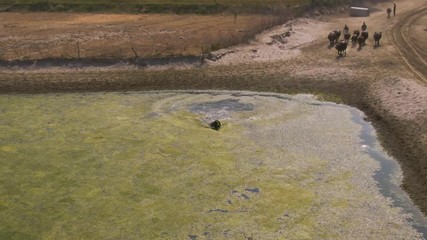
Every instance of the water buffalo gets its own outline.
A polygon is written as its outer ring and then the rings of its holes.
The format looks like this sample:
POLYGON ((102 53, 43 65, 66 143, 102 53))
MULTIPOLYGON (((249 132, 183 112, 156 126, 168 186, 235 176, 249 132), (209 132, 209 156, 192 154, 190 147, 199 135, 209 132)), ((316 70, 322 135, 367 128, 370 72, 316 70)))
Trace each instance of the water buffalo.
POLYGON ((373 38, 374 36, 374 46, 379 46, 379 42, 382 36, 382 32, 375 32, 373 38))
POLYGON ((338 43, 335 48, 337 49, 338 53, 338 55, 342 56, 343 52, 345 56, 346 54, 347 42, 345 41, 341 41, 343 42, 338 43))
POLYGON ((365 41, 365 39, 362 35, 360 36, 359 36, 357 40, 358 40, 359 48, 360 49, 361 49, 365 41))
POLYGON ((344 33, 344 39, 347 43, 348 42, 351 36, 351 34, 350 33, 346 33, 345 35, 344 33))
POLYGON ((330 45, 331 47, 334 43, 336 38, 335 32, 330 32, 328 35, 329 43, 330 41, 330 45))
POLYGON ((353 34, 353 36, 351 38, 352 43, 356 43, 359 36, 357 34, 353 34))
POLYGON ((363 31, 361 34, 361 35, 364 39, 363 45, 364 44, 366 44, 366 41, 369 35, 367 31, 363 31))
POLYGON ((215 120, 214 122, 210 123, 210 127, 213 129, 218 130, 220 129, 222 124, 221 123, 219 120, 215 120))
POLYGON ((358 30, 354 30, 353 35, 356 35, 356 38, 358 38, 360 34, 360 31, 358 30))
POLYGON ((341 31, 339 30, 335 30, 332 32, 334 32, 336 36, 335 41, 337 44, 338 42, 338 41, 341 35, 341 31))
POLYGON ((333 31, 328 34, 328 37, 330 44, 331 47, 334 43, 337 43, 341 34, 341 31, 339 30, 335 30, 333 31))

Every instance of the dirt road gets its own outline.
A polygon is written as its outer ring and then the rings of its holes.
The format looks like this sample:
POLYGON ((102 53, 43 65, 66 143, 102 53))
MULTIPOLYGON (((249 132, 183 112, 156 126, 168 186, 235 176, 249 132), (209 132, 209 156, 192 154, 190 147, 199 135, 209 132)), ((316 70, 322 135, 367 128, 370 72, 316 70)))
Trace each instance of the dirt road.
POLYGON ((427 6, 419 9, 411 14, 407 16, 399 22, 388 32, 393 43, 408 66, 426 85, 427 83, 427 53, 426 49, 424 49, 427 44, 426 40, 426 36, 422 36, 421 29, 416 28, 418 27, 413 23, 417 22, 421 25, 422 20, 427 21, 425 17, 427 14, 427 6))

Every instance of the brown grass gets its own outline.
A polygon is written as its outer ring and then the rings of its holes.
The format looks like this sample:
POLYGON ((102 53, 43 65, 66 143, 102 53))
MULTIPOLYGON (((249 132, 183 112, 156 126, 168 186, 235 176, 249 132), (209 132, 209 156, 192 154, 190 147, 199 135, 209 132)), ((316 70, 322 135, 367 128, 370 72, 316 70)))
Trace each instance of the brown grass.
POLYGON ((202 49, 212 50, 238 43, 249 39, 255 34, 284 20, 289 16, 278 17, 271 15, 209 15, 205 16, 197 15, 149 14, 93 14, 71 13, 0 13, 0 56, 0 60, 29 60, 47 58, 78 58, 78 54, 83 58, 131 58, 135 57, 133 49, 139 57, 158 57, 182 55, 201 55, 202 49))

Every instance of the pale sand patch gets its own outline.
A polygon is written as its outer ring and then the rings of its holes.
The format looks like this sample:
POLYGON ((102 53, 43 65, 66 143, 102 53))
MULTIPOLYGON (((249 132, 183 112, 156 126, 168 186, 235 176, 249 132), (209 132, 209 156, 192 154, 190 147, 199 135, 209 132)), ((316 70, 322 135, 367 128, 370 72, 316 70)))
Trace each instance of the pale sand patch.
POLYGON ((309 44, 323 35, 329 25, 326 23, 315 19, 303 18, 299 18, 264 32, 256 36, 254 40, 246 44, 231 47, 226 49, 222 49, 212 54, 215 55, 225 55, 216 61, 207 61, 211 65, 224 65, 248 63, 261 62, 271 62, 283 60, 288 60, 298 56, 301 52, 300 48, 309 44), (281 36, 279 40, 275 39, 275 36, 281 36))

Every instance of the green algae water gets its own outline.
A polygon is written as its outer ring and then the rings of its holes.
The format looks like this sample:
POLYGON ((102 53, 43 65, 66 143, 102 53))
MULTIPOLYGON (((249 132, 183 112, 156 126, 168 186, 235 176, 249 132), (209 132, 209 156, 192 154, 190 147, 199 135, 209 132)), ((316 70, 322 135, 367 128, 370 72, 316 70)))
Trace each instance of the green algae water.
POLYGON ((47 94, 43 95, 0 95, 0 239, 275 239, 349 239, 360 238, 391 239, 402 238, 417 239, 422 237, 410 224, 411 216, 382 195, 372 176, 381 166, 363 148, 359 134, 363 127, 351 121, 355 112, 335 104, 322 104, 309 96, 261 95, 253 93, 203 92, 190 93, 180 92, 130 93, 47 94), (219 131, 209 128, 209 123, 217 119, 224 123, 219 131))

